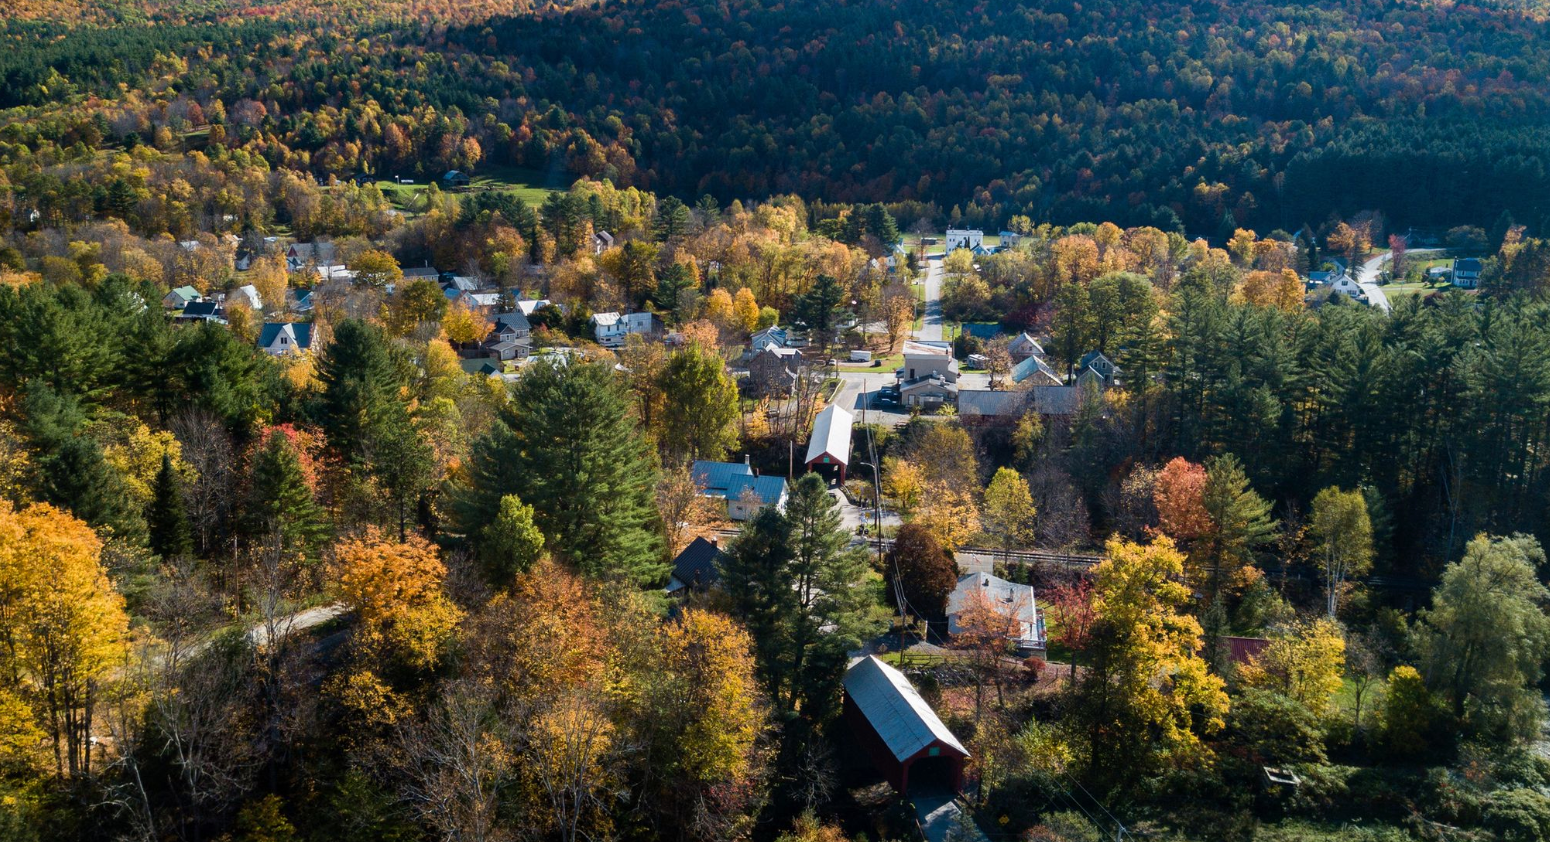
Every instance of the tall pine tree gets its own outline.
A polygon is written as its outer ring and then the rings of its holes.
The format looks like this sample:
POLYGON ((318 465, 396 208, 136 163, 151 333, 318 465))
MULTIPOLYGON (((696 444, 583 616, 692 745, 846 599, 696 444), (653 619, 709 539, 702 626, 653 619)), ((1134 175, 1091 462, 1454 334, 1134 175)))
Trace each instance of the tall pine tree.
POLYGON ((186 557, 192 553, 192 535, 177 475, 172 466, 170 455, 164 453, 161 466, 152 484, 152 498, 146 510, 150 549, 165 559, 186 557))
POLYGON ((298 454, 286 436, 276 430, 254 458, 250 482, 250 497, 247 509, 247 522, 249 534, 260 540, 275 539, 279 541, 284 552, 299 554, 309 559, 315 559, 327 535, 328 525, 323 511, 316 501, 305 477, 298 454))
POLYGON ((470 466, 470 480, 453 504, 461 533, 473 537, 496 518, 502 497, 514 493, 534 508, 537 522, 553 555, 591 576, 624 579, 645 586, 664 581, 668 567, 655 521, 654 490, 657 470, 647 445, 632 416, 626 391, 606 362, 575 362, 568 365, 539 363, 529 366, 514 388, 510 404, 492 430, 475 447, 470 466))

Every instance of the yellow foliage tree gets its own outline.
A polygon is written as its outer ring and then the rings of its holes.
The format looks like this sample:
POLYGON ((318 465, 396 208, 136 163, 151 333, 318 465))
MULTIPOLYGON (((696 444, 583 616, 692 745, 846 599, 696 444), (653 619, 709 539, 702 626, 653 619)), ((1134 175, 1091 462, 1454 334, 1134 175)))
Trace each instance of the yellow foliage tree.
POLYGON ((733 313, 735 325, 743 332, 750 333, 757 329, 759 318, 759 307, 753 292, 748 287, 742 287, 737 292, 733 301, 733 313))
POLYGON ((196 479, 194 469, 182 458, 182 445, 169 431, 153 431, 143 423, 136 426, 122 442, 108 446, 104 451, 104 459, 121 474, 130 493, 138 504, 143 507, 150 501, 155 477, 159 473, 164 455, 170 457, 174 471, 185 484, 196 479))
POLYGON ((415 535, 400 543, 386 539, 374 527, 357 539, 347 541, 338 548, 335 574, 340 600, 358 616, 357 639, 365 652, 402 662, 412 668, 423 669, 434 667, 461 614, 441 589, 446 571, 433 546, 415 535))
POLYGON ((489 323, 464 305, 455 303, 450 306, 441 321, 441 327, 448 341, 455 344, 468 344, 481 341, 489 332, 489 323))
MULTIPOLYGON (((52 742, 57 775, 90 775, 95 705, 114 665, 122 661, 128 633, 128 619, 122 598, 113 587, 100 560, 101 541, 85 523, 45 503, 19 510, 0 500, 0 645, 0 660, 7 682, 39 715, 52 742)), ((26 730, 14 721, 6 726, 12 737, 26 730)), ((21 710, 10 703, 5 718, 14 719, 21 710)))
POLYGON ((1345 641, 1339 625, 1325 616, 1303 621, 1276 631, 1264 651, 1240 669, 1239 678, 1247 686, 1273 690, 1293 699, 1317 715, 1325 715, 1334 694, 1341 688, 1345 659, 1345 641))
POLYGON ((706 301, 705 317, 719 328, 726 329, 734 326, 737 322, 734 302, 731 296, 725 289, 717 288, 711 292, 706 301))
POLYGON ((910 515, 919 504, 924 488, 924 482, 921 472, 914 464, 898 457, 890 456, 884 459, 883 465, 882 488, 884 494, 893 501, 900 513, 906 516, 910 515))
POLYGON ((1108 559, 1095 568, 1092 605, 1095 621, 1086 654, 1089 667, 1078 685, 1073 712, 1079 731, 1085 735, 1089 771, 1103 778, 1145 772, 1153 763, 1174 766, 1201 761, 1208 751, 1200 738, 1223 727, 1228 701, 1221 678, 1212 675, 1199 655, 1202 627, 1184 611, 1192 592, 1182 581, 1185 557, 1167 537, 1145 545, 1113 538, 1107 545, 1108 559))
POLYGON ((665 697, 657 708, 679 720, 673 723, 682 769, 690 779, 703 784, 744 782, 751 770, 755 743, 763 724, 752 654, 753 642, 748 632, 724 615, 699 609, 687 609, 662 632, 665 697))
POLYGON ((566 842, 607 837, 611 826, 611 808, 615 790, 611 759, 616 740, 616 729, 594 692, 570 691, 551 702, 529 723, 522 775, 535 829, 557 831, 556 837, 566 842))
POLYGON ((922 499, 913 521, 927 529, 943 548, 954 553, 980 531, 980 512, 975 500, 969 493, 944 483, 927 484, 922 494, 922 499))

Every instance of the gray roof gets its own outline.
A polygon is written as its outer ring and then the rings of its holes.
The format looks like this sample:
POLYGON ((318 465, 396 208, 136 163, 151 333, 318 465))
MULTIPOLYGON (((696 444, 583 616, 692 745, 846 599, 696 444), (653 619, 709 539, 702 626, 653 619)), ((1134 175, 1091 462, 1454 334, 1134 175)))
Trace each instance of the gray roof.
POLYGON ((1042 415, 1058 416, 1075 414, 1079 406, 1081 397, 1079 385, 1064 386, 1043 386, 1022 390, 1007 391, 961 390, 958 395, 958 410, 960 417, 1019 417, 1030 408, 1042 415))
POLYGON ((497 314, 493 317, 498 327, 507 326, 520 331, 531 331, 531 326, 528 320, 524 314, 520 312, 509 312, 497 314))
POLYGON ((805 463, 810 463, 827 453, 843 464, 848 464, 850 455, 852 430, 854 415, 837 404, 831 404, 822 411, 815 418, 806 456, 805 463))
POLYGON ((270 322, 263 325, 258 342, 258 347, 267 348, 274 344, 281 333, 288 333, 295 345, 303 350, 310 349, 313 324, 309 322, 281 323, 270 322))
POLYGON ((1037 623, 1037 611, 1034 587, 1028 585, 1011 582, 983 572, 976 572, 962 576, 948 598, 947 615, 960 614, 967 606, 971 595, 977 591, 984 594, 993 605, 1015 609, 1015 619, 1027 623, 1037 623))
POLYGON ((702 537, 696 537, 674 560, 672 576, 667 591, 674 592, 686 587, 706 587, 719 582, 720 578, 718 563, 721 553, 718 546, 702 537))
POLYGON ((1095 350, 1084 354, 1079 360, 1076 367, 1079 370, 1087 368, 1093 365, 1097 360, 1101 359, 1107 361, 1115 373, 1122 373, 1122 370, 1109 358, 1101 352, 1095 350))
POLYGON ((1047 363, 1042 357, 1035 355, 1028 357, 1013 367, 1011 374, 1014 383, 1021 383, 1038 373, 1042 373, 1056 384, 1060 383, 1060 377, 1047 363))
POLYGON ((960 390, 958 397, 958 411, 960 416, 969 417, 989 416, 993 417, 1008 416, 1020 416, 1031 402, 1030 397, 1031 391, 1004 391, 970 390, 960 390))
POLYGON ((1044 350, 1041 344, 1029 333, 1025 331, 1021 333, 1013 339, 1009 345, 1009 350, 1016 352, 1025 351, 1038 355, 1044 355, 1044 350))
POLYGON ((843 680, 845 691, 897 760, 906 761, 939 740, 966 757, 970 755, 901 672, 868 654, 848 669, 843 680))

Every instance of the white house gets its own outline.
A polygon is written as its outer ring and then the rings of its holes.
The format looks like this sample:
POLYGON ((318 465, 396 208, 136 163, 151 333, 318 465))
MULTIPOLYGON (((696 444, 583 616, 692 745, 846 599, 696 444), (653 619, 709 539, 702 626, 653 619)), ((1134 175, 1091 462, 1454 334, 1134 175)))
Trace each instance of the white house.
POLYGON ((1365 293, 1360 284, 1344 272, 1340 272, 1330 277, 1329 285, 1332 293, 1340 293, 1357 300, 1365 300, 1365 293))
POLYGON ((775 476, 758 476, 747 463, 733 463, 699 460, 692 463, 691 474, 703 495, 722 499, 726 502, 728 517, 735 521, 746 521, 767 505, 783 511, 788 499, 786 478, 775 476))
POLYGON ((202 296, 197 289, 191 286, 181 286, 170 291, 165 295, 162 302, 164 307, 168 309, 181 310, 191 303, 204 300, 202 296))
POLYGON ((286 354, 306 352, 310 350, 313 335, 311 323, 300 322, 296 323, 266 323, 263 327, 258 342, 260 349, 272 355, 280 356, 286 354))
POLYGON ((462 305, 476 311, 492 311, 500 305, 501 293, 496 291, 461 292, 456 300, 462 305))
POLYGON ((239 287, 230 293, 228 300, 241 302, 255 311, 261 311, 263 307, 262 298, 254 285, 248 284, 239 287))
POLYGON ((609 232, 602 230, 597 230, 593 236, 593 240, 594 254, 600 255, 605 251, 614 246, 615 238, 609 232))
POLYGON ((662 328, 661 320, 651 313, 637 312, 622 315, 616 312, 595 313, 591 320, 596 340, 602 346, 612 348, 622 347, 628 335, 635 334, 645 336, 660 335, 662 328))
POLYGON ((976 229, 948 229, 944 239, 944 250, 948 253, 958 249, 967 249, 974 250, 983 247, 984 234, 982 230, 976 229))
POLYGON ((1469 289, 1475 289, 1478 285, 1483 266, 1482 260, 1476 258, 1463 258, 1453 260, 1452 271, 1452 284, 1459 287, 1469 289))
POLYGON ((625 326, 618 312, 610 312, 594 313, 590 320, 596 341, 606 347, 616 347, 623 344, 626 333, 625 326))
POLYGON ((1046 649, 1045 625, 1037 606, 1034 588, 1028 585, 1011 582, 986 573, 976 572, 961 577, 949 597, 947 610, 949 635, 956 636, 962 632, 969 612, 988 610, 999 617, 998 624, 1004 622, 1008 638, 1016 643, 1020 650, 1041 652, 1046 649))

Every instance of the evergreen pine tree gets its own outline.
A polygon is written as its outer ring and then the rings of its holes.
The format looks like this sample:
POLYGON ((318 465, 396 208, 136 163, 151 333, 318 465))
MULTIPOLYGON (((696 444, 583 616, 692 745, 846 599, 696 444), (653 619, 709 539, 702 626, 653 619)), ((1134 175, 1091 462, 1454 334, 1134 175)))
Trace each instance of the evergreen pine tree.
POLYGON ((686 232, 691 216, 688 207, 676 197, 668 196, 659 201, 653 228, 656 240, 666 242, 686 232))
POLYGON ((152 497, 146 512, 150 549, 165 559, 189 556, 192 551, 192 535, 177 476, 172 466, 170 454, 163 454, 162 464, 153 482, 152 497))
POLYGON ((669 572, 656 523, 654 492, 657 472, 647 445, 632 416, 628 397, 607 363, 596 361, 564 365, 536 363, 517 381, 510 404, 492 430, 475 447, 470 466, 470 481, 453 503, 461 533, 474 536, 497 517, 501 498, 514 493, 534 508, 538 525, 555 557, 594 577, 619 577, 644 586, 661 582, 669 572))
POLYGON ((402 381, 390 347, 379 328, 354 319, 341 322, 320 364, 318 374, 324 386, 317 413, 332 449, 357 471, 357 479, 368 476, 375 481, 402 538, 410 515, 431 481, 433 453, 420 436, 399 393, 402 381))
POLYGON ((720 205, 712 195, 704 194, 697 202, 695 208, 700 217, 702 224, 707 227, 711 226, 720 221, 721 215, 720 205))
POLYGON ((254 459, 250 484, 250 498, 248 506, 248 527, 250 534, 261 539, 271 536, 278 537, 284 552, 299 553, 310 559, 315 558, 327 534, 327 522, 308 485, 297 453, 287 438, 276 431, 254 459))

